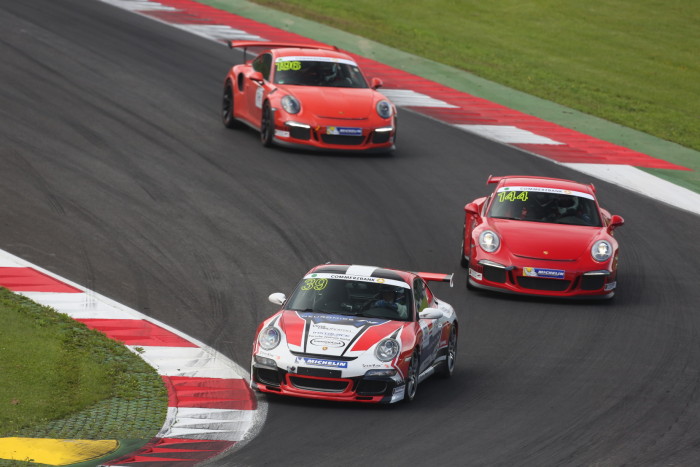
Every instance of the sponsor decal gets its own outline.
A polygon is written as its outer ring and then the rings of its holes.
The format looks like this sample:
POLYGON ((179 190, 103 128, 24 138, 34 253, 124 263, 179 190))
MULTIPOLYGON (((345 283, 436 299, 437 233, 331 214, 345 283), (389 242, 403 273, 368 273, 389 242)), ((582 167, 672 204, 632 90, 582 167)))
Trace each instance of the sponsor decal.
POLYGON ((475 280, 479 280, 479 281, 483 279, 483 277, 482 273, 480 273, 470 268, 469 269, 469 275, 475 279, 475 280))
POLYGON ((313 278, 323 278, 340 280, 364 282, 384 284, 393 285, 408 289, 411 287, 405 282, 397 280, 373 277, 347 274, 325 273, 314 273, 306 276, 304 279, 313 278))
POLYGON ((290 137, 290 132, 288 131, 279 130, 275 129, 274 134, 279 137, 283 137, 287 138, 290 137))
POLYGON ((302 359, 306 365, 310 365, 326 367, 337 368, 347 368, 348 363, 344 361, 340 361, 330 360, 315 358, 304 357, 302 359))
POLYGON ((563 270, 548 269, 544 268, 528 267, 523 267, 523 275, 529 277, 550 278, 559 279, 563 279, 565 276, 565 271, 563 270))
POLYGON ((614 281, 606 284, 604 288, 605 291, 610 291, 615 289, 616 287, 616 281, 614 281))
POLYGON ((362 129, 360 128, 338 127, 330 126, 326 128, 326 134, 333 135, 358 136, 362 136, 362 129))
POLYGON ((286 62, 301 62, 306 61, 321 62, 340 63, 349 65, 357 67, 358 65, 353 61, 341 58, 329 57, 305 56, 288 56, 284 57, 278 57, 275 59, 275 63, 286 62))
POLYGON ((558 194, 573 195, 593 200, 593 196, 587 193, 575 191, 552 188, 540 187, 514 186, 509 187, 503 187, 498 190, 497 193, 506 192, 519 192, 534 192, 551 193, 558 194))
POLYGON ((255 96, 255 106, 258 108, 262 108, 262 104, 264 95, 264 89, 261 85, 256 89, 255 96))
POLYGON ((334 348, 339 348, 345 346, 345 342, 337 339, 323 338, 314 338, 310 340, 311 345, 320 346, 324 347, 324 349, 329 347, 334 348))

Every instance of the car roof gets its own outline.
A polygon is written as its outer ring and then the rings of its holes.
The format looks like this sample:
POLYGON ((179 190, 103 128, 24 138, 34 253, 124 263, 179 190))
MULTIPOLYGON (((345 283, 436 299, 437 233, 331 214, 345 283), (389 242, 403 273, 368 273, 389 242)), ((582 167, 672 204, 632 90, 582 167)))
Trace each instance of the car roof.
POLYGON ((497 189, 506 186, 527 186, 551 188, 588 193, 595 196, 595 188, 593 184, 586 184, 570 180, 546 177, 513 175, 499 177, 490 176, 486 183, 498 183, 497 189))

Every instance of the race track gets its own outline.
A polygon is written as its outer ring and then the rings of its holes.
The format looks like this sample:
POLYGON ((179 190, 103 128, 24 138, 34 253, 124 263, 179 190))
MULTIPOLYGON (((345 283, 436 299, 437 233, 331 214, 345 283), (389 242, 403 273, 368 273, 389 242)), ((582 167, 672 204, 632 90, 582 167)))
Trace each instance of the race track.
POLYGON ((393 156, 327 155, 262 148, 254 131, 224 129, 218 118, 223 76, 240 55, 221 45, 96 1, 76 0, 32 0, 0 3, 0 133, 3 143, 0 147, 0 248, 190 334, 246 367, 256 324, 276 310, 266 299, 271 292, 289 292, 300 276, 315 264, 332 261, 455 274, 455 288, 435 284, 433 291, 456 308, 462 325, 456 377, 448 381, 430 379, 420 386, 415 404, 385 408, 270 398, 267 419, 258 436, 220 460, 218 465, 262 466, 391 465, 603 465, 696 465, 700 460, 700 325, 699 217, 402 109, 397 150, 393 156), (458 255, 465 203, 487 192, 487 175, 530 174, 594 181, 605 208, 624 217, 627 224, 616 232, 622 247, 618 294, 613 301, 588 303, 535 300, 466 292, 458 255))

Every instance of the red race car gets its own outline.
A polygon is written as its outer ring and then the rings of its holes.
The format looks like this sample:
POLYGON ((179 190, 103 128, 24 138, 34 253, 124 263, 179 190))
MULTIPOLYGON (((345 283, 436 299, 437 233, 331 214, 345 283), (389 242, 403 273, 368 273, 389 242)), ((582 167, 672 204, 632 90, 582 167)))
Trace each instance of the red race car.
POLYGON ((225 79, 222 106, 222 120, 226 127, 233 128, 243 123, 259 131, 263 146, 275 144, 288 147, 333 151, 389 152, 393 150, 396 134, 396 109, 392 102, 376 90, 382 85, 381 79, 375 78, 368 82, 356 62, 348 55, 331 46, 310 46, 306 45, 262 42, 233 41, 228 44, 232 48, 243 48, 245 64, 231 67, 225 79), (262 48, 262 52, 251 60, 247 60, 247 48, 262 48))
POLYGON ((461 253, 461 266, 468 268, 467 287, 514 293, 558 297, 588 297, 611 298, 615 293, 618 258, 618 244, 613 235, 615 229, 625 222, 619 215, 612 215, 598 205, 594 186, 561 179, 527 176, 489 176, 487 183, 496 185, 491 196, 479 198, 465 206, 464 232, 461 253))
POLYGON ((426 282, 433 281, 452 282, 452 274, 415 273, 367 266, 325 264, 313 268, 305 275, 289 298, 280 292, 270 295, 269 300, 282 309, 259 325, 253 347, 251 366, 251 387, 257 391, 314 399, 370 403, 393 403, 414 400, 419 383, 434 373, 448 378, 454 373, 457 348, 458 326, 456 313, 450 305, 434 296, 426 282))

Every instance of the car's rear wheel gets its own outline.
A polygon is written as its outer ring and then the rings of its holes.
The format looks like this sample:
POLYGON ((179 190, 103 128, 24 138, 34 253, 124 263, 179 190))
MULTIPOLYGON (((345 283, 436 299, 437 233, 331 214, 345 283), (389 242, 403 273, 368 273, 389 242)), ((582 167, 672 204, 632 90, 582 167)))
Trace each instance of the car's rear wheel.
POLYGON ((272 113, 270 107, 269 102, 265 102, 263 106, 261 121, 260 135, 262 144, 264 147, 268 147, 272 145, 273 138, 274 132, 274 123, 272 120, 272 113))
POLYGON ((414 352, 411 358, 410 365, 409 363, 408 373, 405 380, 405 390, 404 401, 408 403, 412 402, 416 396, 418 383, 419 365, 420 361, 418 352, 414 352))
POLYGON ((233 111, 234 109, 234 100, 232 86, 231 82, 227 82, 224 87, 222 102, 222 107, 221 111, 222 121, 224 125, 228 128, 235 128, 239 126, 238 121, 234 117, 233 111))
POLYGON ((458 335, 456 327, 453 325, 451 328, 448 344, 446 351, 446 361, 442 364, 438 373, 441 377, 445 378, 449 378, 453 375, 455 367, 456 362, 457 346, 457 337, 458 335))

